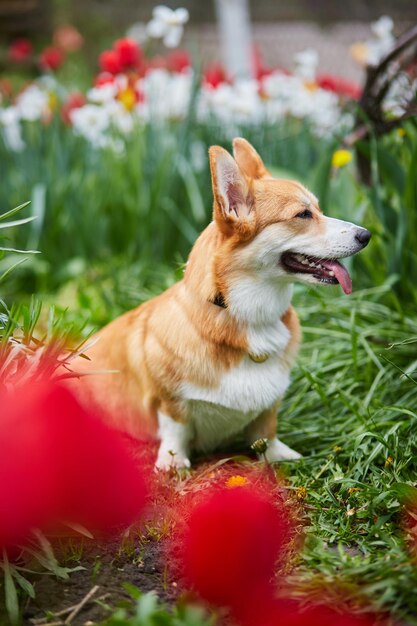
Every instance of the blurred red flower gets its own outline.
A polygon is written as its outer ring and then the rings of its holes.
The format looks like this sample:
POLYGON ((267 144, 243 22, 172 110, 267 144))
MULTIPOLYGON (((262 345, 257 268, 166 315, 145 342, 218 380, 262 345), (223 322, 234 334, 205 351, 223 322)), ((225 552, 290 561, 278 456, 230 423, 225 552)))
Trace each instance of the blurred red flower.
POLYGON ((110 84, 114 82, 114 76, 110 73, 106 71, 104 71, 99 73, 96 77, 94 81, 94 87, 98 87, 102 86, 106 84, 110 84))
POLYGON ((216 88, 222 83, 228 82, 228 78, 226 74, 225 69, 219 64, 212 64, 206 68, 203 76, 203 80, 204 84, 212 88, 216 88))
POLYGON ((113 49, 118 57, 119 63, 122 70, 132 69, 139 65, 141 61, 142 57, 142 52, 140 48, 136 42, 133 39, 125 38, 116 41, 113 46, 113 49))
POLYGON ((360 86, 352 82, 331 74, 322 74, 317 77, 317 84, 323 89, 334 92, 339 95, 358 100, 361 96, 362 90, 360 86))
POLYGON ((0 78, 0 95, 8 98, 12 97, 13 91, 13 86, 10 80, 0 78))
POLYGON ((109 428, 96 417, 83 409, 68 389, 52 383, 28 383, 15 392, 4 393, 0 399, 2 410, 0 421, 0 546, 9 546, 22 541, 33 527, 48 529, 63 520, 79 523, 94 531, 107 532, 120 526, 130 524, 139 517, 144 507, 146 491, 143 476, 132 457, 122 436, 109 428))
POLYGON ((253 74, 255 78, 259 81, 266 76, 270 75, 273 70, 265 65, 260 51, 258 47, 254 46, 252 50, 252 64, 253 74))
POLYGON ((202 598, 217 605, 230 607, 238 612, 244 600, 255 595, 270 595, 275 564, 279 553, 283 548, 289 537, 289 524, 284 514, 276 506, 272 498, 264 491, 246 485, 241 487, 216 489, 196 505, 191 512, 181 543, 181 554, 183 573, 187 581, 199 594, 202 598))
POLYGON ((75 52, 83 46, 84 40, 81 34, 74 26, 68 24, 59 27, 55 30, 54 34, 53 39, 55 46, 68 53, 75 52))
POLYGON ((99 63, 100 67, 103 72, 107 72, 113 75, 120 73, 122 71, 122 67, 118 53, 114 50, 109 50, 101 53, 99 57, 99 63))
POLYGON ((39 63, 42 70, 47 71, 54 71, 58 69, 63 63, 65 59, 65 54, 57 47, 51 46, 44 49, 40 55, 39 59, 39 63))
POLYGON ((161 55, 157 55, 152 58, 148 60, 147 59, 146 70, 157 69, 168 69, 168 61, 166 56, 161 55))
POLYGON ((266 602, 261 595, 250 606, 248 605, 244 614, 240 616, 239 621, 242 626, 373 626, 377 624, 383 626, 384 622, 380 617, 369 613, 360 615, 354 615, 324 604, 315 604, 308 606, 302 606, 294 601, 275 598, 266 602))
POLYGON ((20 38, 13 41, 10 45, 8 49, 7 55, 9 60, 16 63, 20 63, 25 61, 30 58, 33 52, 33 47, 31 42, 27 39, 23 38, 20 38))
POLYGON ((180 73, 188 69, 192 65, 190 56, 187 51, 178 49, 171 52, 167 55, 167 67, 171 72, 175 72, 180 73))
POLYGON ((86 102, 86 98, 82 93, 78 92, 72 92, 68 97, 61 109, 61 117, 64 123, 71 126, 71 118, 70 114, 74 109, 82 107, 86 102))

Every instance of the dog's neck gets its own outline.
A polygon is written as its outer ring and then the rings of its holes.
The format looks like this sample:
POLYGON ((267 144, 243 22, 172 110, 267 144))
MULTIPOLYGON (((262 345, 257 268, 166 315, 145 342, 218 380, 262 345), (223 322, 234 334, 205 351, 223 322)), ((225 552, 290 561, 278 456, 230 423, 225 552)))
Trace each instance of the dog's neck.
POLYGON ((227 275, 222 275, 222 285, 215 278, 215 259, 222 236, 214 224, 210 224, 197 241, 190 255, 185 271, 184 280, 187 287, 205 303, 210 303, 220 311, 224 310, 236 320, 250 326, 274 324, 276 320, 282 317, 290 307, 293 289, 292 284, 285 281, 264 280, 251 274, 235 273, 231 267, 227 275))
POLYGON ((251 276, 246 277, 241 277, 230 286, 227 297, 227 301, 230 314, 240 321, 253 326, 274 324, 278 318, 282 317, 290 307, 293 289, 292 284, 279 282, 265 281, 260 280, 251 276))

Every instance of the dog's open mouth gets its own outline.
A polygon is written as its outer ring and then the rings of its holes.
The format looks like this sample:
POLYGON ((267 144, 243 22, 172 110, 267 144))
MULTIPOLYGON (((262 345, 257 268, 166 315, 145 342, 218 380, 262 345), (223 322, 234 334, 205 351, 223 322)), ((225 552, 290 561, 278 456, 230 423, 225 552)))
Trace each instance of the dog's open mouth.
POLYGON ((346 294, 352 293, 352 283, 351 278, 347 270, 338 260, 332 259, 325 259, 291 252, 287 252, 282 255, 281 262, 286 270, 294 273, 307 274, 312 274, 319 282, 330 284, 335 284, 339 283, 346 294))

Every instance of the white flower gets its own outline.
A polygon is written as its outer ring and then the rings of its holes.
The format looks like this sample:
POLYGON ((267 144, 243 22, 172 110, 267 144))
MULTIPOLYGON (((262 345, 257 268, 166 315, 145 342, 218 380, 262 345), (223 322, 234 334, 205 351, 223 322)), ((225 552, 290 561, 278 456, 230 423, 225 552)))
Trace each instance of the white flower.
POLYGON ((382 16, 376 21, 371 24, 371 29, 375 36, 379 39, 385 39, 393 37, 393 31, 394 23, 391 17, 387 16, 382 16))
POLYGON ((253 80, 237 80, 233 85, 225 84, 221 84, 215 89, 208 87, 203 87, 201 91, 198 103, 198 115, 199 119, 204 121, 208 118, 213 117, 226 126, 227 133, 238 132, 238 124, 255 124, 260 122, 264 117, 266 112, 259 95, 259 86, 257 81, 253 80))
POLYGON ((145 101, 136 106, 136 110, 139 116, 143 119, 157 119, 161 120, 170 119, 183 119, 187 113, 189 106, 192 90, 192 71, 179 74, 173 74, 163 69, 156 69, 151 71, 140 81, 139 88, 144 95, 145 101))
POLYGON ((21 119, 29 121, 35 121, 40 119, 48 112, 49 106, 49 97, 47 93, 43 91, 36 85, 31 85, 21 93, 17 99, 16 105, 20 115, 21 119))
POLYGON ((71 110, 70 116, 75 132, 87 139, 94 145, 99 146, 103 139, 105 131, 109 128, 110 122, 110 118, 108 113, 104 107, 91 104, 87 104, 82 107, 71 110))
POLYGON ((109 117, 110 122, 117 130, 126 135, 130 133, 133 129, 134 122, 132 114, 126 109, 121 102, 114 100, 104 105, 107 113, 109 117))
POLYGON ((417 88, 417 80, 413 81, 410 78, 406 73, 402 72, 397 75, 393 80, 385 97, 383 103, 383 110, 397 117, 403 115, 407 110, 411 102, 415 100, 415 95, 417 88))
POLYGON ((366 63, 369 65, 376 65, 393 49, 395 42, 395 38, 393 34, 393 21, 389 16, 384 16, 371 24, 371 29, 376 37, 374 40, 370 40, 366 42, 367 54, 366 63))
POLYGON ((61 99, 65 99, 67 92, 64 86, 59 83, 55 76, 48 74, 43 74, 37 81, 37 85, 39 85, 42 91, 46 93, 50 93, 51 92, 57 95, 61 99))
POLYGON ((389 16, 384 16, 371 24, 371 29, 375 37, 363 43, 354 44, 351 49, 352 56, 360 65, 371 66, 376 66, 393 48, 395 44, 395 38, 393 34, 393 21, 389 16))
POLYGON ((173 10, 165 6, 161 5, 153 8, 153 17, 147 26, 147 32, 150 37, 155 38, 162 38, 165 46, 171 48, 177 47, 179 44, 183 35, 184 25, 189 20, 189 14, 186 8, 180 8, 173 10))
POLYGON ((319 59, 317 51, 313 49, 307 49, 296 54, 294 58, 295 64, 295 75, 304 80, 309 81, 314 81, 316 76, 316 71, 318 64, 319 59))
POLYGON ((0 109, 0 124, 2 128, 2 134, 6 145, 12 152, 20 152, 25 148, 25 144, 22 138, 21 134, 20 115, 17 107, 11 106, 4 109, 0 109))
POLYGON ((291 116, 300 119, 305 119, 310 122, 315 133, 321 135, 328 134, 340 124, 341 112, 337 95, 329 91, 321 89, 314 85, 307 85, 305 79, 295 76, 288 76, 279 72, 275 72, 263 79, 263 92, 266 97, 265 105, 267 118, 271 122, 282 120, 286 116, 291 116))
POLYGON ((117 86, 113 83, 106 83, 106 84, 90 89, 87 93, 87 98, 92 102, 96 104, 102 104, 113 101, 117 94, 118 90, 117 86))
POLYGON ((20 116, 18 108, 15 106, 11 106, 0 110, 0 123, 4 126, 14 125, 18 124, 20 120, 20 116))

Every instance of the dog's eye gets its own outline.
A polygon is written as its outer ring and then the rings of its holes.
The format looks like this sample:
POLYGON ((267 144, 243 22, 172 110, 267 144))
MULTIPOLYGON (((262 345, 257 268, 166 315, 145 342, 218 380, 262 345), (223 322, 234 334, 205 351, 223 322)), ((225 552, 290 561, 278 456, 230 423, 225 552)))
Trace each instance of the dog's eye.
POLYGON ((304 210, 296 215, 295 217, 303 219, 309 219, 313 217, 312 212, 309 210, 304 210))

